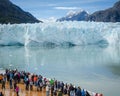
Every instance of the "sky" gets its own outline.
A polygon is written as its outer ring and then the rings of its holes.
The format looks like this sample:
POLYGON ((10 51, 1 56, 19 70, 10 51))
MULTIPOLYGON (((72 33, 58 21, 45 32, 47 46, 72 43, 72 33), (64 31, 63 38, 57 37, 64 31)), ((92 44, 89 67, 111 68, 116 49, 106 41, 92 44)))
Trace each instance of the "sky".
POLYGON ((117 0, 9 0, 16 5, 17 5, 23 9, 25 11, 29 12, 38 19, 44 18, 42 19, 51 18, 56 18, 56 19, 60 18, 64 16, 70 11, 78 11, 82 9, 88 11, 90 14, 94 12, 99 10, 103 10, 109 8, 113 6, 115 2, 119 1, 117 0))

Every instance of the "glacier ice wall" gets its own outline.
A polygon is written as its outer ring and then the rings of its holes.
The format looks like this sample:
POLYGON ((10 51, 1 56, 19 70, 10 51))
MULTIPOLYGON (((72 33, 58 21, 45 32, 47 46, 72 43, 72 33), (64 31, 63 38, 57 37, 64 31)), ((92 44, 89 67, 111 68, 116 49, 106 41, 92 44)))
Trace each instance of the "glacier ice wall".
POLYGON ((63 22, 50 22, 44 23, 26 24, 8 24, 0 25, 0 45, 16 45, 35 46, 45 46, 50 45, 61 46, 80 45, 100 44, 119 44, 120 42, 120 23, 113 23, 91 22, 76 22, 78 21, 70 22, 65 21, 63 22))

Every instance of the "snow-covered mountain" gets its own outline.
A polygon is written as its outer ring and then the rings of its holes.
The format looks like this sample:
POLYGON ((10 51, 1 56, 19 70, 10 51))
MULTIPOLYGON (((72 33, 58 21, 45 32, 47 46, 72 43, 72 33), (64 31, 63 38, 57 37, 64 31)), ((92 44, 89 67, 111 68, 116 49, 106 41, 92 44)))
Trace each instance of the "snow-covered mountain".
POLYGON ((59 19, 56 20, 58 21, 82 21, 86 20, 86 19, 89 15, 87 11, 83 10, 78 10, 80 11, 69 11, 66 16, 59 19))

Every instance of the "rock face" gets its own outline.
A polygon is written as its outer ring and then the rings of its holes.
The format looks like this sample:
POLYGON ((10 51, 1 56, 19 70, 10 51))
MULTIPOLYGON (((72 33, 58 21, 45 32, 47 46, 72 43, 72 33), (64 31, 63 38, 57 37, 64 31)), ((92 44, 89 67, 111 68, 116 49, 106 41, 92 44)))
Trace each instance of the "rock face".
POLYGON ((7 24, 5 23, 12 23, 10 24, 17 23, 34 23, 37 22, 35 23, 42 22, 38 20, 33 16, 29 13, 24 11, 19 7, 15 5, 8 0, 0 0, 0 23, 5 24, 3 23, 7 24))
POLYGON ((102 11, 98 11, 90 15, 87 19, 88 21, 92 21, 103 22, 120 22, 120 1, 119 1, 115 3, 113 7, 102 11))
POLYGON ((82 21, 86 20, 86 19, 89 15, 85 10, 81 10, 77 12, 75 11, 70 11, 70 12, 66 14, 68 15, 59 19, 56 20, 59 21, 82 21))

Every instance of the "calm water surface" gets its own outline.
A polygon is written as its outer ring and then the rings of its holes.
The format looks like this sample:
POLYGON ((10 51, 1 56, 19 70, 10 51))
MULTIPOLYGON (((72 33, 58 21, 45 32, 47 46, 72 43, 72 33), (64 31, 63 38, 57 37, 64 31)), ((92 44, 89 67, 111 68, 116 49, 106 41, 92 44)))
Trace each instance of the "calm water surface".
POLYGON ((0 47, 0 69, 10 68, 13 69, 25 70, 34 73, 41 74, 46 77, 53 78, 55 78, 59 80, 77 85, 79 85, 83 88, 90 90, 90 91, 102 93, 106 96, 118 96, 120 93, 120 66, 120 47, 114 47, 110 46, 106 47, 92 46, 86 46, 66 48, 62 48, 58 47, 54 48, 50 48, 30 47, 19 47, 13 46, 15 47, 0 47))

